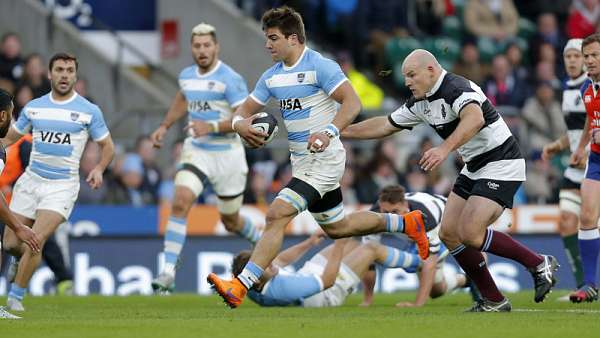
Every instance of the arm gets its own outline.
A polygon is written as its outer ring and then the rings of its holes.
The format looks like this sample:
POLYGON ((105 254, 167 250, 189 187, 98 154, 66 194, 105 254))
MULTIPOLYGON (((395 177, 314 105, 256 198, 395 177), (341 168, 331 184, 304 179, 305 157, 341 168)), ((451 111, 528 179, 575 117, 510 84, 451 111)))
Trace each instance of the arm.
POLYGON ((110 134, 100 140, 96 141, 99 145, 101 149, 101 157, 99 163, 95 167, 89 174, 86 180, 92 189, 97 189, 102 185, 103 181, 103 173, 111 162, 114 156, 114 144, 112 138, 110 134))
POLYGON ((424 170, 428 171, 434 169, 446 159, 450 152, 455 150, 467 142, 479 132, 479 131, 485 124, 483 113, 479 105, 474 103, 470 103, 464 106, 460 114, 460 121, 457 127, 451 135, 439 146, 431 149, 425 152, 419 163, 424 170))
POLYGON ((255 147, 260 147, 264 145, 264 139, 268 135, 251 127, 252 121, 256 118, 256 114, 265 106, 249 96, 236 110, 232 119, 231 126, 232 130, 236 132, 247 141, 250 146, 255 147))
POLYGON ((154 146, 158 148, 162 146, 162 141, 168 129, 178 120, 183 117, 187 114, 187 102, 181 91, 178 91, 175 96, 171 105, 165 117, 158 128, 152 133, 150 137, 154 144, 154 146))
POLYGON ((330 96, 341 105, 331 124, 323 130, 315 132, 309 137, 307 147, 310 150, 314 152, 322 152, 328 147, 331 138, 339 136, 340 132, 347 128, 350 123, 354 120, 360 111, 361 107, 360 100, 349 82, 350 81, 344 81, 330 96))
POLYGON ((425 304, 430 295, 434 280, 436 270, 437 260, 437 255, 431 255, 423 262, 422 271, 418 274, 419 280, 419 285, 415 301, 415 306, 421 306, 425 304))
POLYGON ((392 125, 387 116, 380 116, 365 120, 359 123, 353 124, 344 129, 341 133, 341 137, 352 139, 376 139, 385 137, 401 130, 392 125))
POLYGON ((570 164, 574 166, 579 167, 585 166, 584 160, 585 162, 586 147, 590 141, 591 137, 590 132, 590 124, 591 122, 589 116, 587 114, 584 128, 577 148, 573 154, 571 155, 570 164))
POLYGON ((333 245, 333 249, 328 259, 327 263, 321 276, 323 283, 323 288, 326 289, 334 285, 336 279, 342 262, 344 249, 345 245, 352 238, 336 239, 333 245))
POLYGON ((9 209, 6 203, 4 195, 0 191, 0 220, 2 221, 14 232, 18 239, 26 243, 31 250, 36 253, 41 251, 41 247, 40 240, 32 229, 22 224, 14 215, 9 209))
POLYGON ((325 233, 321 231, 317 231, 305 240, 285 250, 278 254, 276 258, 274 259, 273 264, 279 267, 284 267, 294 263, 301 257, 309 250, 320 243, 324 237, 325 233))
POLYGON ((569 143, 568 136, 565 134, 558 139, 548 144, 543 147, 542 156, 542 160, 549 161, 553 156, 569 147, 569 143))

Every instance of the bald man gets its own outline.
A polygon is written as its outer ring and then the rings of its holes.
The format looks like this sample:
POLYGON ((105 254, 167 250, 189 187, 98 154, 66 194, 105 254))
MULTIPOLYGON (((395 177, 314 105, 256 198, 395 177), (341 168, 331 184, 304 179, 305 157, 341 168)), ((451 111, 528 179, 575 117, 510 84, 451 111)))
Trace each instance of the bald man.
POLYGON ((516 140, 501 117, 479 87, 469 80, 444 70, 432 54, 419 48, 408 55, 401 67, 406 83, 412 94, 405 104, 388 116, 372 118, 350 126, 343 131, 342 136, 357 139, 373 139, 382 138, 404 129, 410 129, 421 123, 428 123, 445 141, 439 145, 425 152, 419 162, 423 170, 428 171, 435 169, 447 158, 450 152, 457 150, 465 163, 448 199, 441 223, 440 237, 458 263, 480 290, 483 298, 468 311, 475 312, 509 312, 512 304, 499 291, 488 270, 482 251, 488 252, 517 261, 530 271, 534 279, 536 303, 543 301, 555 283, 555 273, 559 265, 554 257, 537 254, 505 234, 488 228, 501 214, 505 208, 512 208, 514 194, 525 179, 525 163, 516 140))

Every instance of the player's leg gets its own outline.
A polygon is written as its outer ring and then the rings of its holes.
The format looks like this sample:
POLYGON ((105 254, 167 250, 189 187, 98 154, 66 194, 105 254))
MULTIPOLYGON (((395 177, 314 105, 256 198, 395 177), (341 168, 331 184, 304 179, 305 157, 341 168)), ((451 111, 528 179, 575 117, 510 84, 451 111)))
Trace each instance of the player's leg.
POLYGON ((343 263, 351 269, 357 276, 362 277, 369 271, 369 267, 375 262, 387 268, 402 268, 408 271, 414 272, 422 263, 420 257, 416 254, 374 242, 369 242, 359 246, 344 257, 343 263))
POLYGON ((47 266, 54 272, 57 294, 66 295, 72 294, 73 280, 73 274, 67 266, 62 252, 57 242, 55 233, 46 240, 42 253, 42 257, 47 266))
MULTIPOLYGON (((499 256, 511 259, 520 263, 528 269, 534 278, 535 290, 534 301, 539 302, 543 301, 554 285, 556 281, 554 274, 558 267, 558 262, 554 257, 537 254, 505 233, 487 227, 496 221, 503 211, 503 207, 500 203, 507 205, 507 201, 492 200, 489 196, 472 195, 467 201, 459 219, 461 225, 460 230, 461 241, 468 246, 483 251, 492 253, 499 256)), ((501 182, 507 185, 511 182, 501 182)), ((474 191, 478 191, 476 186, 474 191)))
MULTIPOLYGON (((38 266, 41 260, 41 253, 35 253, 26 247, 22 254, 15 279, 11 286, 8 296, 7 306, 11 309, 17 311, 23 311, 22 302, 26 289, 33 273, 38 266)), ((51 236, 61 223, 65 221, 65 217, 61 214, 53 210, 39 209, 37 212, 36 218, 32 228, 39 238, 42 244, 51 236)))
POLYGON ((361 280, 363 288, 363 301, 358 305, 361 306, 366 307, 370 306, 373 302, 374 292, 376 281, 377 273, 375 264, 371 264, 367 272, 363 275, 361 280))
MULTIPOLYGON (((23 243, 19 240, 11 229, 7 227, 5 227, 2 240, 3 244, 3 250, 7 251, 11 255, 10 260, 9 266, 7 270, 6 277, 8 282, 11 283, 13 282, 17 272, 20 258, 26 247, 25 243, 23 243)), ((34 220, 16 213, 13 213, 16 218, 25 225, 32 227, 34 220)))
POLYGON ((420 254, 423 259, 427 258, 429 251, 429 243, 426 234, 425 224, 422 213, 417 210, 403 215, 399 215, 388 213, 384 214, 367 211, 363 211, 355 212, 345 216, 343 207, 341 189, 337 188, 334 190, 326 193, 320 201, 309 208, 309 210, 317 222, 330 237, 335 239, 345 237, 365 235, 384 232, 396 233, 394 232, 404 233, 418 244, 420 254))
POLYGON ((581 188, 582 203, 580 221, 580 228, 578 236, 580 252, 582 260, 584 273, 584 285, 570 296, 572 302, 591 301, 598 301, 598 292, 596 283, 597 265, 600 248, 600 233, 598 227, 598 219, 600 215, 600 181, 600 168, 597 168, 592 162, 592 155, 591 153, 586 176, 582 183, 581 188), (598 172, 598 180, 593 175, 595 170, 598 172))
POLYGON ((165 263, 161 272, 152 282, 152 288, 158 292, 169 292, 173 290, 174 286, 176 266, 186 239, 187 229, 187 216, 190 209, 203 189, 203 184, 199 175, 190 170, 183 169, 176 174, 175 181, 175 192, 171 208, 171 212, 166 225, 163 250, 165 263))
POLYGON ((276 256, 280 249, 282 244, 286 225, 299 213, 307 209, 309 205, 314 203, 321 198, 319 192, 309 184, 294 177, 290 182, 287 187, 282 190, 271 204, 267 212, 265 229, 262 236, 256 245, 249 261, 239 275, 231 281, 226 281, 219 278, 214 274, 209 274, 207 280, 212 285, 228 306, 234 308, 240 305, 247 292, 261 277, 264 271, 276 256))
POLYGON ((578 238, 579 216, 581 212, 581 195, 579 189, 562 189, 559 194, 560 219, 559 224, 559 231, 564 247, 566 255, 570 265, 578 288, 583 285, 583 268, 578 243, 578 238))
POLYGON ((479 291, 486 300, 497 303, 502 302, 505 298, 498 289, 489 271, 483 254, 477 249, 465 245, 461 243, 460 234, 460 216, 466 204, 466 200, 471 189, 469 185, 470 182, 461 175, 457 180, 453 189, 448 198, 442 219, 439 235, 442 240, 456 261, 479 291))
POLYGON ((447 273, 444 271, 443 262, 438 262, 438 266, 437 266, 434 279, 434 283, 431 290, 430 295, 432 299, 440 297, 446 294, 451 292, 456 289, 465 287, 467 282, 467 277, 463 274, 454 272, 452 273, 447 273))
POLYGON ((235 233, 246 239, 253 244, 257 243, 261 236, 261 231, 255 226, 250 218, 245 216, 240 215, 239 211, 242 205, 243 199, 243 194, 235 197, 219 197, 218 202, 218 207, 220 214, 221 220, 228 231, 235 233))

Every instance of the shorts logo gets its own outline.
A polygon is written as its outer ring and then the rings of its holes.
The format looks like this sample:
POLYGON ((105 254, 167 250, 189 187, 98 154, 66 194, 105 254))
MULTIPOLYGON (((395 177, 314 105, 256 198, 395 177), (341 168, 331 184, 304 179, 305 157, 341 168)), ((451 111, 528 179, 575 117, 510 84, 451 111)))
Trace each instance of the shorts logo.
POLYGON ((298 73, 297 75, 297 79, 299 83, 300 83, 304 82, 305 78, 305 73, 298 73))
POLYGON ((79 117, 79 113, 75 112, 71 112, 70 117, 72 121, 77 121, 77 120, 79 117))
POLYGON ((487 184, 489 189, 494 190, 498 190, 499 186, 499 184, 491 181, 488 181, 487 184))

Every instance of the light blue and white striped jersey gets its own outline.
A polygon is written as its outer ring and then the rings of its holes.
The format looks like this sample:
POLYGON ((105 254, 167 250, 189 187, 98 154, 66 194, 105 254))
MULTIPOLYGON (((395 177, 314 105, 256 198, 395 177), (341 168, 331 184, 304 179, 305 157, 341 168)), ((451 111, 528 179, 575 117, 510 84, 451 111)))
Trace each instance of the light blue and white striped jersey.
MULTIPOLYGON (((230 119, 233 113, 233 108, 238 106, 248 97, 248 90, 244 79, 230 67, 218 60, 215 68, 208 73, 200 74, 197 64, 186 68, 179 74, 179 83, 180 89, 188 104, 188 121, 200 120, 205 121, 218 121, 230 119)), ((193 138, 192 144, 202 149, 219 151, 231 149, 232 146, 241 146, 241 142, 237 133, 212 133, 205 136, 193 138)))
POLYGON ((293 305, 298 306, 302 305, 303 300, 320 292, 323 291, 323 283, 320 276, 313 274, 304 274, 296 272, 290 272, 280 268, 279 271, 264 287, 260 293, 250 289, 248 295, 254 302, 262 306, 282 306, 293 305))
MULTIPOLYGON (((258 81, 254 90, 250 95, 258 104, 265 105, 272 96, 279 101, 280 109, 288 134, 289 147, 292 156, 300 156, 308 154, 307 143, 310 134, 324 130, 326 126, 332 122, 337 112, 337 104, 330 96, 343 82, 347 80, 339 65, 332 60, 326 58, 316 51, 305 48, 297 63, 289 67, 285 66, 283 62, 278 62, 264 73, 258 81)), ((340 140, 332 142, 328 149, 342 148, 340 140)))
POLYGON ((32 148, 30 162, 27 169, 44 178, 51 179, 78 179, 80 159, 89 136, 95 141, 99 141, 109 136, 109 131, 104 120, 102 112, 98 107, 76 93, 70 99, 63 101, 54 101, 49 93, 26 104, 13 127, 19 134, 26 134, 31 128, 32 134, 32 148))

